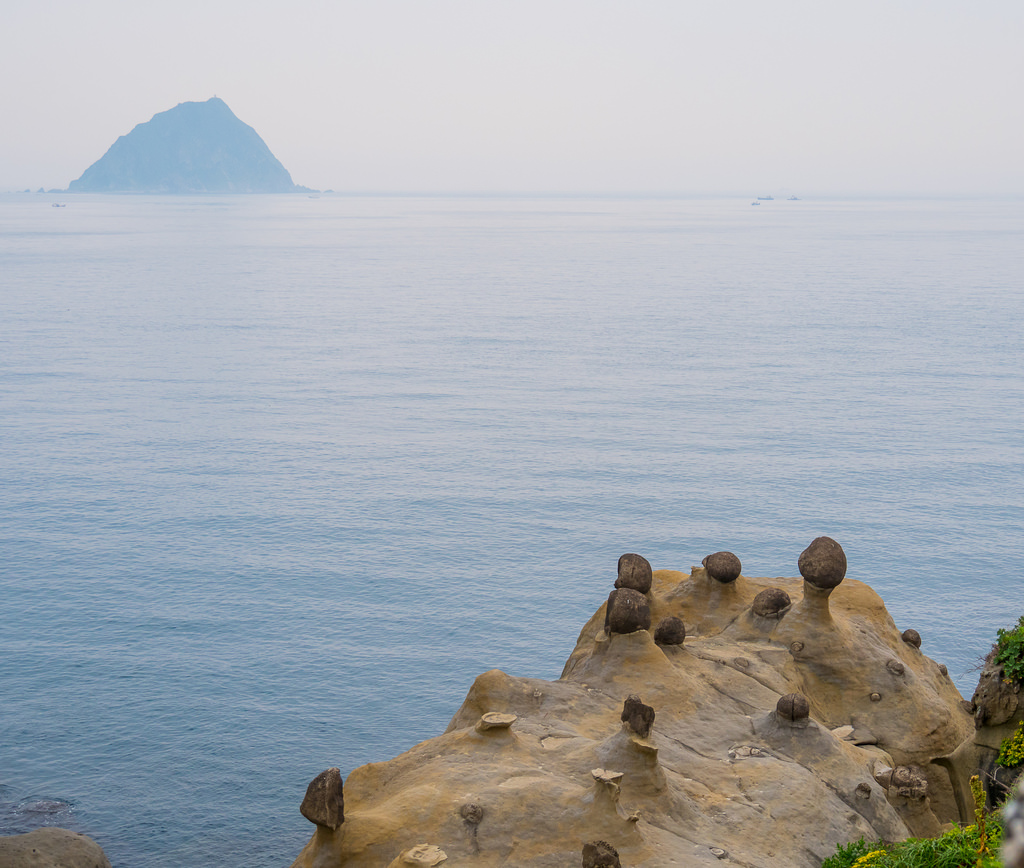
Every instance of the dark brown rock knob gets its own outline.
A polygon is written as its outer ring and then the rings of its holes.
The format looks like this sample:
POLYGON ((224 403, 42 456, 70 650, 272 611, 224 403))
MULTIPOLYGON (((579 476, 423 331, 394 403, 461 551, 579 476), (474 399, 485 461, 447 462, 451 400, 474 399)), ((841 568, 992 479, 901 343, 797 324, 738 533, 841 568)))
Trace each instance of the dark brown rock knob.
POLYGON ((301 814, 312 823, 335 830, 344 822, 343 783, 339 768, 333 767, 322 772, 310 782, 300 808, 301 814))
POLYGON ((702 562, 710 577, 721 583, 726 584, 733 582, 738 578, 741 572, 741 561, 735 554, 727 551, 721 551, 706 556, 702 562))
POLYGON ((608 633, 626 634, 635 632, 639 630, 649 630, 651 625, 651 616, 649 603, 645 595, 638 591, 627 588, 623 588, 612 591, 608 600, 606 619, 606 629, 608 633))
POLYGON ((644 704, 638 695, 633 694, 628 696, 624 703, 621 719, 631 731, 641 738, 647 738, 650 734, 655 718, 655 712, 653 707, 644 704))
POLYGON ((901 635, 902 640, 906 643, 916 648, 920 648, 922 643, 921 635, 915 629, 906 629, 901 635))
POLYGON ((636 590, 643 594, 647 594, 650 590, 652 583, 652 567, 647 559, 638 554, 630 553, 620 556, 618 563, 618 575, 614 587, 618 589, 625 588, 636 590))
POLYGON ((844 579, 847 567, 847 560, 844 552, 839 543, 828 537, 823 536, 815 539, 801 554, 798 561, 799 570, 805 581, 822 590, 831 590, 838 586, 844 579))
POLYGON ((609 844, 603 840, 584 844, 582 855, 582 868, 621 868, 618 852, 609 844))
POLYGON ((779 717, 791 721, 796 721, 805 719, 809 717, 809 703, 806 697, 798 693, 792 693, 783 696, 777 701, 776 711, 779 717))
POLYGON ((474 826, 479 825, 483 818, 484 812, 482 807, 473 803, 467 803, 461 807, 460 813, 464 821, 469 824, 474 826))
POLYGON ((686 633, 684 622, 679 618, 675 616, 667 616, 660 621, 656 628, 654 635, 654 640, 656 644, 664 646, 671 645, 682 645, 685 639, 686 633))
POLYGON ((752 603, 751 608, 754 614, 763 617, 778 617, 791 606, 791 600, 788 594, 784 590, 777 588, 768 588, 757 594, 752 603))

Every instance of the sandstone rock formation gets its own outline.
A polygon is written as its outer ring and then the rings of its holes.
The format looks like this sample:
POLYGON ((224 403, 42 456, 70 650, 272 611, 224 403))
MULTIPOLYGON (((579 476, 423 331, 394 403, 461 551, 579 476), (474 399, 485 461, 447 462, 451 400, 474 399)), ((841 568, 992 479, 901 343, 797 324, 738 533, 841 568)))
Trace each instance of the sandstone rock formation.
POLYGON ((24 834, 0 838, 0 865, 4 868, 112 868, 100 846, 87 836, 60 828, 46 827, 24 834))
POLYGON ((1001 666, 995 662, 995 647, 986 658, 972 701, 964 704, 973 717, 974 728, 969 737, 951 756, 941 761, 949 768, 957 789, 957 796, 964 812, 972 802, 968 781, 972 775, 978 775, 984 785, 989 808, 994 807, 1006 798, 1021 773, 1021 768, 1007 769, 997 765, 996 759, 1003 741, 1013 735, 1024 718, 1024 686, 1020 681, 1007 678, 1001 666))
POLYGON ((419 846, 445 855, 445 866, 570 866, 615 859, 628 868, 776 865, 817 868, 839 842, 936 834, 946 822, 971 819, 962 812, 950 756, 974 732, 971 716, 946 672, 897 629, 879 597, 864 583, 846 578, 846 555, 835 541, 820 537, 799 557, 800 579, 712 578, 705 567, 654 571, 649 592, 620 586, 586 624, 558 681, 517 678, 494 669, 479 676, 445 732, 393 759, 356 768, 345 781, 345 822, 333 830, 320 825, 292 868, 388 866, 419 846), (671 617, 684 622, 685 643, 657 643, 648 631, 671 617), (496 714, 511 722, 497 728, 483 722, 496 714))

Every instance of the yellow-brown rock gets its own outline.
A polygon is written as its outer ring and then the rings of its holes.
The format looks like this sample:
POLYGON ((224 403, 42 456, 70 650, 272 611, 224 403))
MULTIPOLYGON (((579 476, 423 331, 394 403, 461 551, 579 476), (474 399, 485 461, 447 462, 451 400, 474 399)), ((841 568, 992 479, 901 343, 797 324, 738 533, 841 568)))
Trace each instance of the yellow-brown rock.
MULTIPOLYGON (((825 589, 802 579, 738 577, 724 585, 696 566, 688 573, 659 569, 646 596, 654 625, 674 616, 684 623, 686 643, 657 645, 648 629, 607 633, 605 604, 586 623, 559 680, 551 682, 514 677, 496 670, 479 675, 445 732, 391 760, 354 769, 345 781, 345 822, 334 833, 321 827, 292 867, 380 868, 426 841, 446 855, 445 867, 580 866, 582 848, 603 841, 628 868, 748 865, 818 866, 841 842, 933 834, 945 823, 961 820, 949 765, 935 764, 973 734, 973 723, 955 687, 939 666, 901 636, 879 597, 864 583, 847 578, 825 589), (636 695, 654 712, 651 730, 624 723, 624 702, 636 707, 636 695), (515 715, 508 729, 480 731, 478 725, 487 714, 515 715)), ((834 567, 811 575, 825 586, 839 573, 834 567)))

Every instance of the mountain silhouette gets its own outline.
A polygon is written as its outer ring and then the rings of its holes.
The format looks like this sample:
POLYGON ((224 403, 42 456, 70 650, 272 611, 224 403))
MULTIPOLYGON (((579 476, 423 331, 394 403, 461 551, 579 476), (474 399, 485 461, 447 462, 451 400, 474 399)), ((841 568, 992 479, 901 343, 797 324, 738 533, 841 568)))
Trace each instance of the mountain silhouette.
POLYGON ((169 110, 154 115, 150 121, 139 124, 129 133, 118 138, 105 154, 69 185, 69 192, 222 193, 284 193, 307 190, 294 184, 289 173, 253 128, 239 120, 223 100, 214 97, 204 102, 184 102, 169 110))

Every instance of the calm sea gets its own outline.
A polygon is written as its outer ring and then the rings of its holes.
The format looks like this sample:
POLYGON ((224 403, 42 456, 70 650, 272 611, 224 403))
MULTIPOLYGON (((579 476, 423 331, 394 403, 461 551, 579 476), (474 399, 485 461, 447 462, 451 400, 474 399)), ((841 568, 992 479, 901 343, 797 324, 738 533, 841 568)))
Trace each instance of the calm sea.
POLYGON ((297 811, 308 781, 324 768, 383 760, 443 730, 476 675, 488 669, 555 679, 582 625, 611 589, 618 555, 637 550, 659 568, 687 569, 713 550, 736 551, 747 575, 795 575, 798 554, 815 535, 835 536, 849 554, 850 576, 873 584, 900 626, 919 629, 926 653, 946 663, 966 697, 995 631, 1024 613, 1024 201, 799 201, 507 198, 106 197, 7 195, 0 205, 0 831, 13 834, 49 823, 85 831, 101 842, 116 868, 287 867, 313 830, 297 811))

